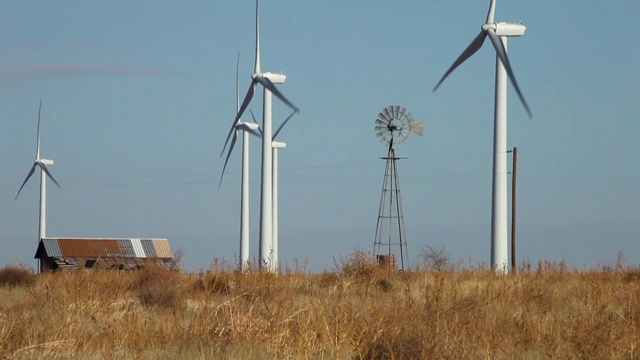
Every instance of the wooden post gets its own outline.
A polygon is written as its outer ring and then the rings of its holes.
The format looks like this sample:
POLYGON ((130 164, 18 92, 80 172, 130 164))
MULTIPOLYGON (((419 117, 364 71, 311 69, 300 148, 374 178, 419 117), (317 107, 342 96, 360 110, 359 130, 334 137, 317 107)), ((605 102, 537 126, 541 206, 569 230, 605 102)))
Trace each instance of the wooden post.
POLYGON ((516 257, 516 191, 517 169, 517 147, 513 147, 512 182, 512 217, 511 240, 511 260, 512 274, 517 274, 516 257))

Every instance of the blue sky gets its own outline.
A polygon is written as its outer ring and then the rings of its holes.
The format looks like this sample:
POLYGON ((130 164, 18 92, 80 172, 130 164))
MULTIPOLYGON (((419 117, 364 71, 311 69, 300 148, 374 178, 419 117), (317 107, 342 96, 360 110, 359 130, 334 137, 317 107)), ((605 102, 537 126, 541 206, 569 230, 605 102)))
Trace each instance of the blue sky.
MULTIPOLYGON (((38 178, 34 177, 15 201, 15 195, 34 160, 38 104, 42 97, 42 156, 57 161, 50 169, 63 188, 48 183, 48 237, 162 237, 186 252, 183 264, 189 269, 207 268, 215 258, 234 263, 238 253, 240 152, 234 153, 220 190, 217 186, 224 159, 218 158, 235 113, 235 65, 240 51, 240 87, 244 95, 253 69, 254 43, 254 1, 173 1, 52 2, 22 1, 4 2, 0 14, 0 180, 0 264, 33 264, 38 230, 38 178)), ((489 261, 494 72, 496 59, 489 43, 451 75, 435 94, 431 88, 478 32, 486 16, 488 0, 462 3, 446 1, 358 2, 333 1, 307 2, 283 0, 261 2, 262 69, 288 75, 280 90, 301 109, 279 136, 289 146, 280 152, 280 261, 292 266, 295 258, 313 272, 333 268, 335 259, 359 249, 372 251, 383 177, 385 148, 377 141, 373 127, 377 113, 388 105, 402 105, 425 123, 425 137, 415 137, 397 153, 408 158, 399 164, 410 258, 414 259, 426 245, 443 246, 453 259, 475 264, 489 261)), ((496 21, 520 22, 528 27, 524 37, 509 40, 511 63, 534 114, 531 121, 510 87, 508 145, 519 147, 518 192, 518 261, 558 260, 579 268, 615 262, 620 249, 629 264, 640 265, 640 169, 637 164, 639 123, 640 51, 634 26, 640 7, 636 1, 498 1, 496 21)), ((252 254, 257 255, 260 144, 255 138, 252 144, 252 254)), ((274 101, 275 123, 289 115, 286 106, 274 101)), ((261 115, 260 94, 250 108, 261 115)))

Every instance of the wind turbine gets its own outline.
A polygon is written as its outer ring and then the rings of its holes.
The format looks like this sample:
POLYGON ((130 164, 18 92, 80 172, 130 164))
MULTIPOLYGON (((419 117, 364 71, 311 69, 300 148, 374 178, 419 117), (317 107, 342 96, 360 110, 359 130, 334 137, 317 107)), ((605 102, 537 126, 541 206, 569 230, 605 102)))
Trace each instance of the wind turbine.
MULTIPOLYGON (((239 119, 235 126, 235 129, 230 147, 226 157, 221 176, 219 186, 220 187, 226 167, 238 137, 238 132, 242 130, 243 134, 241 190, 241 204, 240 249, 239 270, 244 271, 248 270, 249 260, 249 172, 249 133, 257 135, 256 131, 259 127, 257 123, 247 123, 239 119)), ((240 104, 239 99, 239 81, 238 77, 239 71, 239 53, 238 55, 236 73, 236 110, 239 111, 240 104)))
POLYGON ((282 149, 286 147, 286 143, 277 141, 275 139, 282 129, 295 113, 295 111, 290 114, 275 132, 272 138, 272 191, 273 195, 272 210, 272 259, 273 265, 277 270, 278 262, 278 235, 279 237, 278 228, 279 223, 278 216, 278 149, 282 149))
POLYGON ((251 84, 234 120, 221 154, 222 155, 236 126, 252 99, 256 88, 259 83, 263 86, 263 124, 261 178, 260 228, 260 268, 266 267, 270 271, 275 271, 275 265, 272 260, 272 226, 273 222, 272 211, 273 202, 272 189, 272 93, 296 112, 300 110, 281 94, 274 84, 280 84, 285 82, 286 78, 285 74, 278 74, 267 72, 261 72, 260 66, 259 25, 259 0, 256 0, 256 30, 255 63, 251 84))
POLYGON ((509 78, 528 115, 532 117, 531 111, 521 91, 509 61, 507 53, 507 37, 518 37, 524 35, 526 29, 525 25, 500 22, 496 24, 494 20, 496 0, 491 0, 486 22, 481 26, 481 31, 471 43, 455 61, 443 76, 433 90, 435 92, 442 83, 455 69, 479 50, 488 36, 496 52, 496 66, 494 122, 493 175, 492 186, 492 220, 491 241, 492 245, 491 260, 491 266, 497 272, 502 273, 507 271, 508 258, 507 243, 507 232, 508 228, 507 215, 507 77, 509 78))
POLYGON ((46 179, 47 175, 59 188, 60 185, 51 174, 47 168, 47 165, 53 165, 55 161, 47 159, 40 158, 40 123, 41 107, 42 101, 40 100, 38 116, 37 139, 36 156, 33 164, 28 174, 22 184, 15 198, 16 201, 21 191, 30 178, 34 174, 36 167, 40 167, 40 195, 39 218, 39 234, 38 243, 42 238, 46 237, 46 179))
POLYGON ((272 261, 275 268, 277 269, 278 265, 278 217, 278 149, 282 149, 286 147, 286 143, 277 141, 272 141, 272 164, 273 168, 272 177, 272 191, 273 195, 272 210, 272 222, 273 220, 272 229, 272 261))

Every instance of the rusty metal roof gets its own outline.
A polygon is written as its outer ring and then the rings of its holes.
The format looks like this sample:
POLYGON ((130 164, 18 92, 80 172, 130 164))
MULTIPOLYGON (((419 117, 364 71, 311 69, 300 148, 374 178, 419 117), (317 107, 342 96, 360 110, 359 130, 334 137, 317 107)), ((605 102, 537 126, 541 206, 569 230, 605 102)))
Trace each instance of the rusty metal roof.
POLYGON ((86 258, 146 258, 169 259, 173 258, 173 256, 167 239, 141 239, 137 238, 133 239, 97 238, 43 238, 40 242, 34 258, 49 257, 66 257, 73 258, 77 257, 86 258))

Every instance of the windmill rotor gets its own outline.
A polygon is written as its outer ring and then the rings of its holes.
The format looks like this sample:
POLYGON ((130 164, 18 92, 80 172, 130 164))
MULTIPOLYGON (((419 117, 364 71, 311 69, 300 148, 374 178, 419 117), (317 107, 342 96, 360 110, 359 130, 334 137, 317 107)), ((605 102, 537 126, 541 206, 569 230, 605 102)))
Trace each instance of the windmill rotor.
POLYGON ((400 145, 406 142, 409 138, 411 134, 423 135, 423 121, 415 120, 410 112, 403 107, 396 105, 392 105, 382 110, 375 121, 375 127, 376 135, 382 143, 388 144, 391 147, 400 145))

